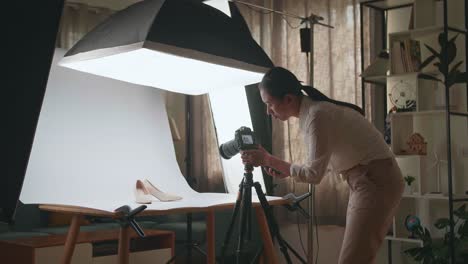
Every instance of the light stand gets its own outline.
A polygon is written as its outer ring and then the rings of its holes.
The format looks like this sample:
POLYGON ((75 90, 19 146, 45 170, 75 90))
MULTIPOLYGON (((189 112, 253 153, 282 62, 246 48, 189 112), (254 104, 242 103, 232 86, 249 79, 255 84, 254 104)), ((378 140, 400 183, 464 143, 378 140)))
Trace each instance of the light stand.
MULTIPOLYGON (((186 137, 185 135, 186 143, 186 159, 185 157, 186 167, 185 178, 191 189, 196 182, 196 181, 191 175, 190 177, 192 160, 191 157, 191 138, 190 134, 191 130, 191 115, 192 99, 190 95, 186 95, 185 103, 186 123, 186 137)), ((193 240, 192 233, 193 213, 186 213, 186 228, 187 236, 184 245, 186 249, 186 263, 191 263, 192 258, 194 250, 206 257, 208 255, 198 246, 200 245, 193 240)), ((171 263, 175 262, 177 255, 170 259, 167 263, 171 263)))
MULTIPOLYGON (((314 52, 314 31, 315 25, 319 25, 330 28, 333 28, 333 26, 319 22, 323 20, 323 17, 312 14, 308 17, 301 19, 301 24, 306 24, 306 28, 302 28, 300 31, 301 43, 301 51, 306 53, 308 60, 308 65, 307 69, 309 77, 309 85, 313 87, 314 77, 314 52)), ((314 218, 313 220, 308 222, 308 263, 314 263, 314 251, 313 247, 314 231, 314 218)), ((308 209, 310 213, 314 212, 314 201, 315 197, 311 197, 309 200, 309 204, 308 209)), ((315 187, 313 184, 309 184, 309 193, 315 193, 315 187)), ((306 8, 306 12, 309 10, 306 8)))
MULTIPOLYGON (((244 165, 244 177, 241 182, 233 213, 224 242, 221 249, 221 262, 224 260, 228 244, 232 235, 233 229, 237 216, 240 210, 240 225, 236 255, 236 263, 239 264, 247 260, 243 258, 242 251, 243 249, 245 233, 250 229, 250 225, 246 222, 250 220, 250 214, 252 207, 252 187, 254 187, 267 220, 270 231, 272 236, 272 240, 276 239, 279 243, 280 249, 284 256, 287 263, 292 263, 288 250, 289 249, 301 263, 307 263, 300 255, 297 251, 296 251, 285 241, 280 233, 279 228, 267 199, 261 188, 260 182, 253 182, 253 165, 244 165)), ((255 256, 251 263, 256 263, 262 250, 260 250, 255 256)), ((292 209, 300 208, 299 201, 292 203, 292 209)))
MULTIPOLYGON (((187 95, 186 98, 186 157, 186 179, 190 187, 192 187, 196 181, 190 174, 192 173, 192 169, 191 136, 191 115, 192 99, 190 95, 187 95)), ((192 257, 192 250, 194 249, 206 257, 207 255, 199 246, 199 245, 192 240, 192 233, 193 213, 187 213, 186 217, 187 235, 187 239, 185 245, 187 252, 187 258, 186 263, 191 263, 192 257)))
MULTIPOLYGON (((312 14, 310 16, 301 19, 301 24, 306 24, 306 28, 300 29, 301 44, 301 48, 302 52, 305 52, 308 59, 308 65, 307 69, 309 77, 309 85, 313 88, 314 78, 314 31, 315 25, 319 25, 333 29, 335 27, 319 22, 323 20, 323 17, 312 14)), ((308 221, 308 263, 314 263, 314 250, 313 246, 314 234, 314 219, 308 221)), ((313 184, 309 184, 308 191, 309 189, 309 193, 314 194, 308 201, 308 209, 310 214, 314 215, 315 186, 313 184)), ((308 12, 308 8, 306 8, 306 12, 308 12)))

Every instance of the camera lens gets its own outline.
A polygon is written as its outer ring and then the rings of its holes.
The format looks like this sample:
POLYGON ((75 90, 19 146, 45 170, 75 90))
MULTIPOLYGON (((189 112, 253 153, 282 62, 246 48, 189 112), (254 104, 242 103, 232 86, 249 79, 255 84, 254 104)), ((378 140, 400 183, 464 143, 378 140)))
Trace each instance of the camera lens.
POLYGON ((240 149, 235 139, 230 141, 229 141, 221 145, 219 148, 220 155, 225 159, 229 159, 239 153, 240 149))

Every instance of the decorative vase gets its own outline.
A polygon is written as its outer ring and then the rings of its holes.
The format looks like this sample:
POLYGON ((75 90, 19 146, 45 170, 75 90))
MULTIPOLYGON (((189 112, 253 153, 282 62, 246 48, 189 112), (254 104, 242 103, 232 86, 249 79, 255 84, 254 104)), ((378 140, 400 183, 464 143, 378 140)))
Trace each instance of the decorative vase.
POLYGON ((412 186, 407 184, 405 184, 404 193, 405 194, 409 195, 413 194, 412 186))

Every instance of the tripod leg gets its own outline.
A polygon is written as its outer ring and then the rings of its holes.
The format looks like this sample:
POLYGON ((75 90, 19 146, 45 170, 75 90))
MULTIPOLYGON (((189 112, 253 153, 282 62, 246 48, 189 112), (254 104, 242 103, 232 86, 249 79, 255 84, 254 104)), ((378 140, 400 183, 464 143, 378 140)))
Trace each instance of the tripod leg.
POLYGON ((278 231, 277 237, 278 241, 283 241, 279 243, 284 243, 284 244, 296 257, 301 263, 306 264, 307 262, 290 244, 285 240, 284 239, 280 233, 278 231))
POLYGON ((263 245, 256 253, 254 257, 251 262, 253 264, 260 263, 263 251, 263 245))
POLYGON ((284 256, 287 262, 288 263, 292 263, 291 259, 287 251, 287 247, 284 240, 282 238, 280 234, 278 225, 271 210, 271 207, 268 202, 261 188, 261 186, 257 181, 254 185, 258 197, 264 213, 268 222, 268 224, 272 233, 272 237, 274 238, 276 237, 280 246, 280 249, 284 256))
POLYGON ((168 264, 175 263, 176 257, 178 256, 174 255, 171 259, 166 262, 166 264, 168 264))
POLYGON ((246 213, 248 213, 247 218, 248 219, 247 222, 247 238, 250 242, 252 239, 252 217, 251 215, 252 211, 250 210, 246 213))
POLYGON ((225 255, 230 239, 232 235, 234 225, 240 206, 243 194, 243 188, 244 178, 239 186, 239 190, 236 202, 234 207, 233 212, 231 219, 223 244, 221 248, 221 262, 225 261, 224 260, 225 255))
POLYGON ((192 215, 193 214, 189 213, 186 215, 187 221, 186 219, 187 235, 187 242, 186 246, 187 256, 186 263, 190 264, 191 263, 192 255, 192 250, 191 246, 192 242, 192 215))
MULTIPOLYGON (((203 256, 207 257, 207 253, 204 251, 198 246, 194 246, 194 249, 198 252, 203 256)), ((211 261, 206 261, 209 262, 211 261)), ((214 264, 214 261, 213 262, 214 264)))
POLYGON ((245 183, 244 186, 244 191, 242 197, 241 210, 240 217, 240 221, 239 236, 237 249, 236 256, 236 263, 239 264, 243 261, 241 259, 242 257, 242 252, 244 241, 244 236, 246 231, 248 216, 249 216, 249 212, 251 209, 251 195, 252 191, 250 186, 249 183, 245 183))
POLYGON ((259 230, 261 234, 263 243, 263 251, 265 263, 277 264, 278 263, 278 259, 276 258, 275 249, 273 245, 272 237, 268 225, 264 212, 261 207, 255 207, 255 212, 256 214, 259 227, 259 230))

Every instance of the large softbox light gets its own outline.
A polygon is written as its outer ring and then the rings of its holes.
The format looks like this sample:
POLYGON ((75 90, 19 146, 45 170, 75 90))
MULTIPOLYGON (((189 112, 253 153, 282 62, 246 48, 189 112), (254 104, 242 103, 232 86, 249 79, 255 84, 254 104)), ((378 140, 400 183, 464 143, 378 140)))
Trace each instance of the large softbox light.
POLYGON ((235 5, 230 2, 231 17, 215 8, 197 1, 181 0, 147 0, 135 4, 115 14, 84 37, 67 53, 61 65, 81 71, 141 85, 145 85, 188 94, 200 94, 208 92, 212 89, 245 86, 259 81, 264 72, 273 66, 272 62, 252 37, 246 24, 235 5))

